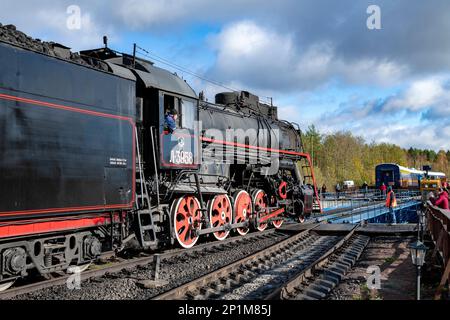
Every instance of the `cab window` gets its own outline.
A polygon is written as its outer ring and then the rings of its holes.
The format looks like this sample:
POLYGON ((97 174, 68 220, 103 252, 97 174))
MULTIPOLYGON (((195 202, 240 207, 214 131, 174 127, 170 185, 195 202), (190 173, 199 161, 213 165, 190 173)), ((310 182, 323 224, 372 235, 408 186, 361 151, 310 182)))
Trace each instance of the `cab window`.
POLYGON ((197 109, 193 101, 184 99, 180 99, 181 111, 181 124, 183 128, 192 129, 194 129, 194 123, 197 119, 197 109))
POLYGON ((164 93, 162 101, 163 101, 163 108, 164 112, 163 115, 163 119, 165 119, 166 114, 170 112, 170 110, 175 109, 178 115, 176 121, 176 128, 179 129, 183 128, 193 130, 195 121, 198 120, 198 110, 196 100, 187 99, 174 96, 164 93))
MULTIPOLYGON (((178 113, 179 115, 181 114, 180 109, 179 103, 179 99, 173 96, 165 94, 164 97, 164 117, 170 110, 175 109, 178 113)), ((181 120, 181 116, 179 116, 178 117, 176 121, 177 128, 180 128, 181 120)))

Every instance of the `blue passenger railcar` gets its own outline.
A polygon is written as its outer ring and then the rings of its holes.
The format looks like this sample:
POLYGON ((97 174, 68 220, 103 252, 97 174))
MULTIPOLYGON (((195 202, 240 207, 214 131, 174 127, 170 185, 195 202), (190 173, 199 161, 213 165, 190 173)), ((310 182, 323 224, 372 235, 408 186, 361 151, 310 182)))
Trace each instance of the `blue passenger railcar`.
POLYGON ((417 188, 420 184, 420 180, 424 177, 424 172, 413 168, 408 168, 401 166, 397 164, 384 163, 376 166, 375 170, 376 180, 376 187, 379 188, 383 183, 387 186, 391 186, 394 188, 417 188))

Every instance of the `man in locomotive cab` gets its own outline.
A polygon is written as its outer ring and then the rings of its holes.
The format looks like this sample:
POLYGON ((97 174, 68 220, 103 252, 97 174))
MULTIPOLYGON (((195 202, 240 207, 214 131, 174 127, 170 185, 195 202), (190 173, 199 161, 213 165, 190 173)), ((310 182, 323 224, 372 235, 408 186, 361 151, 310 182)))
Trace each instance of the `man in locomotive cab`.
POLYGON ((163 106, 164 114, 164 130, 167 134, 171 134, 177 129, 181 127, 180 120, 182 113, 180 109, 180 99, 170 94, 164 94, 163 106))
POLYGON ((166 113, 165 118, 165 125, 170 134, 177 129, 177 124, 178 112, 176 109, 172 108, 166 113))
POLYGON ((198 118, 198 110, 196 100, 188 98, 184 98, 172 95, 168 93, 163 93, 163 105, 161 109, 164 113, 161 120, 162 124, 161 157, 161 162, 163 167, 178 168, 186 167, 193 168, 196 164, 197 159, 196 157, 198 137, 194 136, 194 125, 198 118))

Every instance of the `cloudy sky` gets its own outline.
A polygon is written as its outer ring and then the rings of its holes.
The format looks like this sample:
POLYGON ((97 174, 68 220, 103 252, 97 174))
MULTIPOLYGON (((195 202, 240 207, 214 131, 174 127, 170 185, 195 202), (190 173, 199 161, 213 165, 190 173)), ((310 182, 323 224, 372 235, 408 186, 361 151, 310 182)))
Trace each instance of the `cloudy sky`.
POLYGON ((163 64, 161 58, 190 70, 203 77, 223 84, 227 87, 251 91, 263 97, 273 97, 274 103, 280 107, 279 114, 282 118, 299 123, 303 129, 313 123, 324 133, 345 130, 364 137, 367 141, 390 142, 406 147, 450 149, 450 33, 450 0, 413 1, 409 0, 339 0, 280 0, 276 1, 238 0, 149 0, 52 1, 48 0, 33 1, 14 0, 0 3, 0 24, 15 24, 17 28, 36 38, 60 42, 77 50, 102 46, 102 35, 108 35, 110 47, 123 52, 130 52, 134 42, 150 52, 157 65, 175 71, 186 79, 197 91, 204 90, 211 100, 216 93, 225 89, 163 64), (367 26, 367 7, 378 4, 381 15, 381 29, 370 30, 367 26), (80 9, 81 23, 79 28, 70 28, 73 15, 73 4, 80 9))

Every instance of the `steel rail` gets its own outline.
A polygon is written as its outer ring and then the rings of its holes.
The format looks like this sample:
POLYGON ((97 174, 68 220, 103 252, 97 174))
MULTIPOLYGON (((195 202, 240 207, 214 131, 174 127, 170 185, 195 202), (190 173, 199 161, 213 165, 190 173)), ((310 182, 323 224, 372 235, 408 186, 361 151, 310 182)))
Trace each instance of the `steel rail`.
POLYGON ((291 286, 290 292, 284 290, 282 298, 284 299, 307 300, 316 300, 325 299, 341 281, 347 272, 351 270, 359 259, 370 240, 368 236, 354 234, 343 246, 321 263, 316 266, 314 271, 310 273, 310 277, 305 277, 304 282, 299 281, 291 286))
MULTIPOLYGON (((10 299, 16 296, 30 293, 38 291, 47 288, 67 284, 73 275, 74 274, 68 274, 60 277, 55 278, 25 285, 9 289, 4 292, 0 293, 0 300, 10 299)), ((120 272, 121 270, 134 267, 146 265, 153 261, 153 256, 138 258, 117 263, 117 264, 103 268, 94 270, 90 270, 80 273, 80 280, 84 281, 88 279, 102 276, 108 273, 120 272)))
POLYGON ((320 267, 327 263, 332 255, 342 247, 354 234, 357 229, 358 225, 355 225, 344 238, 334 245, 320 257, 310 264, 304 269, 295 275, 293 275, 287 283, 280 287, 276 289, 263 300, 281 299, 287 296, 307 278, 312 276, 316 268, 320 267))
POLYGON ((320 226, 320 224, 311 224, 308 228, 301 232, 269 247, 261 250, 249 256, 227 265, 209 274, 200 277, 196 279, 159 295, 153 298, 155 300, 171 300, 181 299, 186 296, 187 293, 194 290, 205 286, 221 278, 226 276, 239 269, 239 267, 252 262, 260 260, 281 249, 283 249, 300 240, 314 229, 320 226))

